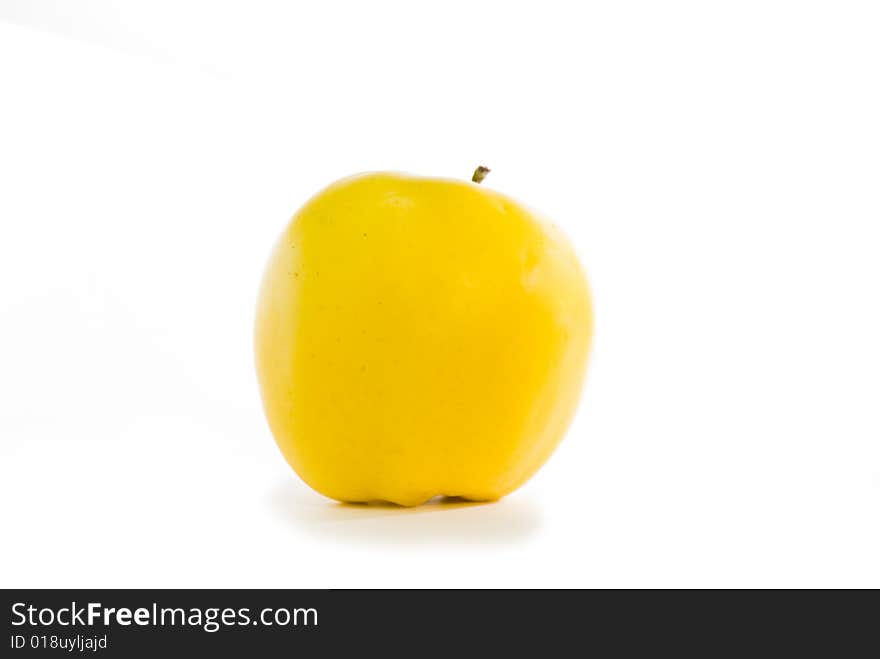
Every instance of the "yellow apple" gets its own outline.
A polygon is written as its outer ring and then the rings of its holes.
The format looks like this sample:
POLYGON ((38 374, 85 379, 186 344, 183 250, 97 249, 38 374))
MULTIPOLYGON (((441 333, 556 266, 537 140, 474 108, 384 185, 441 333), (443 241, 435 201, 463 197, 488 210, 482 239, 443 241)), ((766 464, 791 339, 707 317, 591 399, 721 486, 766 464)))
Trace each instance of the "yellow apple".
POLYGON ((478 184, 488 170, 480 167, 470 182, 387 173, 362 174, 336 182, 312 198, 295 214, 273 251, 260 288, 255 327, 256 369, 269 426, 286 460, 308 485, 326 496, 345 502, 389 501, 410 507, 441 495, 484 501, 498 499, 525 483, 549 457, 567 430, 579 400, 592 333, 592 307, 584 272, 571 246, 559 229, 513 199, 478 184))

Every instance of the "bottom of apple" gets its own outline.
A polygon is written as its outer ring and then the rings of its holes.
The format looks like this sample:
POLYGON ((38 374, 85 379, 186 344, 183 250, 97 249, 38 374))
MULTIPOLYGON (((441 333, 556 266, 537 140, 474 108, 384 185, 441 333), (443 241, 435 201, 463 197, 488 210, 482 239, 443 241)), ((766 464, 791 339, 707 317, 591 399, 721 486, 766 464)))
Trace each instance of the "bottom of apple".
POLYGON ((353 505, 374 506, 415 507, 429 503, 449 506, 496 502, 501 499, 503 495, 494 496, 490 495, 430 494, 426 495, 353 498, 330 497, 342 503, 353 505))

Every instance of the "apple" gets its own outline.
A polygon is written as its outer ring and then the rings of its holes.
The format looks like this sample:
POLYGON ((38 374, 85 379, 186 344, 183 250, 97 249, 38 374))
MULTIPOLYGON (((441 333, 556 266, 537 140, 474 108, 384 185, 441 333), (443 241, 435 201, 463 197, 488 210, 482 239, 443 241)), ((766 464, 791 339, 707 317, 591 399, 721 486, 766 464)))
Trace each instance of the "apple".
POLYGON ((558 228, 511 198, 478 184, 489 170, 480 167, 470 181, 418 177, 394 173, 364 173, 334 183, 307 202, 289 222, 271 256, 260 287, 255 326, 256 369, 268 424, 286 460, 307 484, 324 495, 345 502, 386 501, 412 507, 441 494, 479 501, 496 500, 518 488, 540 468, 564 436, 579 401, 593 329, 593 311, 585 275, 572 247, 558 228))

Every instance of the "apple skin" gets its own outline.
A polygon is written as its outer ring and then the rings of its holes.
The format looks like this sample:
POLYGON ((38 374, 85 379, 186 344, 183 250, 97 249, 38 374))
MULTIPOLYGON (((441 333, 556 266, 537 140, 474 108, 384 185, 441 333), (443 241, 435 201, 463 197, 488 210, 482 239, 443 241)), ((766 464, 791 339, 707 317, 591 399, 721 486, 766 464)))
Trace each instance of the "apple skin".
POLYGON ((373 172, 341 180, 313 197, 291 220, 272 253, 260 287, 255 326, 256 369, 268 424, 286 460, 307 484, 324 495, 345 502, 386 501, 412 507, 440 495, 483 501, 499 499, 525 483, 551 455, 568 428, 579 401, 593 330, 592 304, 584 272, 568 240, 557 228, 507 196, 470 182, 373 172))

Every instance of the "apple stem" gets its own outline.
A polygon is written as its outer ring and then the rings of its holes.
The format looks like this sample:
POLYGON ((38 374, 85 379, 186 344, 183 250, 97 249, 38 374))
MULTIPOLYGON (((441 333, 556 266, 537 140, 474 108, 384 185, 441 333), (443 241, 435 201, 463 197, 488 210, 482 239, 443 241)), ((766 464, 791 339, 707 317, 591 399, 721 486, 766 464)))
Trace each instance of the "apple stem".
POLYGON ((491 170, 483 165, 479 165, 475 170, 472 177, 472 181, 478 184, 480 184, 491 170))

